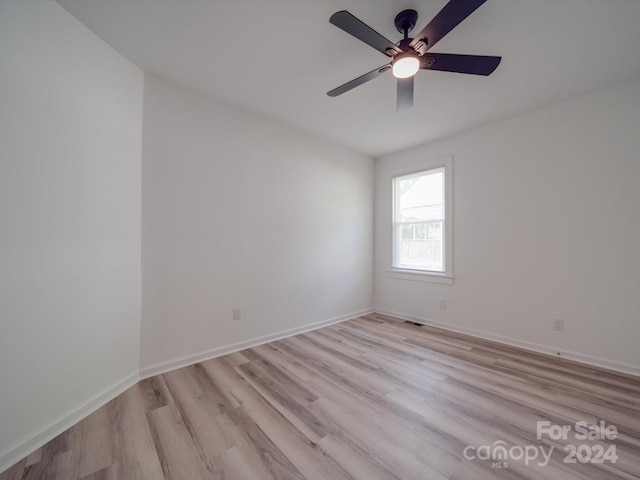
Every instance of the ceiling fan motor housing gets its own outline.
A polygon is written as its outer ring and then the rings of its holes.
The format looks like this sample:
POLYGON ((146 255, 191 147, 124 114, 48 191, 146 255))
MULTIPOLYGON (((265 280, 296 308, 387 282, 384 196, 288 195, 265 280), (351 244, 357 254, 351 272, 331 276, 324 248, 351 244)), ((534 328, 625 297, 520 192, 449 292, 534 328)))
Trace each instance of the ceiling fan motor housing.
POLYGON ((406 37, 409 32, 414 28, 417 23, 418 17, 418 12, 412 9, 408 9, 400 12, 395 18, 394 23, 397 30, 406 37))

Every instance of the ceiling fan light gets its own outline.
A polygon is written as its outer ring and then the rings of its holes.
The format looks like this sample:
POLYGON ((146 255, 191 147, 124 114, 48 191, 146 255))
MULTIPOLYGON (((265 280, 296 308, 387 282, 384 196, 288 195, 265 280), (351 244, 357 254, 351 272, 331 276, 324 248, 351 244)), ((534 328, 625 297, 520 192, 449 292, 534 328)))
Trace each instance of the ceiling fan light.
POLYGON ((393 63, 392 70, 393 75, 397 78, 407 78, 412 76, 416 74, 420 67, 420 60, 415 56, 411 54, 402 54, 397 56, 393 63))

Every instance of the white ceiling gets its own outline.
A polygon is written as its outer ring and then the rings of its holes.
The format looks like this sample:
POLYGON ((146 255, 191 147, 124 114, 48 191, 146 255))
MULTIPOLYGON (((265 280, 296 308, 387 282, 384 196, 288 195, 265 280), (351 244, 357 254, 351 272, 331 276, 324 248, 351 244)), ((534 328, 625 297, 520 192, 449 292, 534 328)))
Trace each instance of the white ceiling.
POLYGON ((327 97, 326 91, 388 62, 387 57, 328 23, 331 13, 345 9, 394 42, 402 38, 393 25, 394 16, 403 9, 414 8, 420 15, 416 29, 421 29, 446 4, 444 0, 61 0, 60 4, 114 48, 144 70, 195 91, 262 114, 375 157, 449 135, 631 79, 640 77, 640 0, 489 0, 434 47, 433 52, 497 55, 504 57, 498 69, 489 77, 422 71, 416 77, 414 109, 399 113, 395 112, 395 80, 390 72, 337 98, 327 97))

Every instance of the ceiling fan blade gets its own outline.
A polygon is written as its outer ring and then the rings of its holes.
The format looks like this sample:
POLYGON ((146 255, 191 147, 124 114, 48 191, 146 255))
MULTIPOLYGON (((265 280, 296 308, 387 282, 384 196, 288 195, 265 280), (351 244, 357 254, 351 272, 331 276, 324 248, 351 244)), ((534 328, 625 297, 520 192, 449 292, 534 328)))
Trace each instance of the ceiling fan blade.
POLYGON ((421 58, 421 69, 444 71, 468 74, 482 75, 486 76, 491 74, 497 67, 501 61, 501 57, 493 56, 463 55, 458 54, 436 53, 428 53, 421 58))
POLYGON ((414 76, 406 78, 397 78, 397 111, 399 112, 410 108, 413 106, 414 80, 414 76))
POLYGON ((334 13, 330 18, 330 23, 334 25, 374 48, 387 56, 391 57, 402 51, 393 43, 351 14, 345 10, 334 13))
POLYGON ((379 76, 381 74, 391 69, 391 65, 386 65, 365 74, 340 86, 326 93, 328 96, 335 97, 340 95, 379 76))
POLYGON ((443 8, 429 23, 423 30, 416 34, 410 46, 417 50, 420 54, 423 54, 435 45, 441 39, 484 3, 487 0, 450 0, 443 8))

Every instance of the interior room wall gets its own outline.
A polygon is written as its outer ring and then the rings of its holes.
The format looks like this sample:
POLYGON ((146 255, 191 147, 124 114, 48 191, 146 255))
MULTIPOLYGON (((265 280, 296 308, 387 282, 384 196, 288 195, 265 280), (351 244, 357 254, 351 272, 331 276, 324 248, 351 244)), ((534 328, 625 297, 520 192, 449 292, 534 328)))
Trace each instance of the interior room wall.
POLYGON ((640 81, 615 87, 378 159, 376 168, 375 303, 376 310, 516 344, 640 374, 640 352, 636 343, 640 335, 640 249, 640 156, 640 81), (391 278, 388 273, 391 251, 391 207, 390 172, 443 156, 453 156, 454 282, 452 286, 391 278), (553 319, 565 320, 565 332, 552 331, 553 319), (446 309, 440 309, 440 300, 446 300, 446 309))
POLYGON ((141 369, 144 376, 238 348, 372 310, 373 250, 373 204, 374 160, 259 116, 189 92, 147 74, 145 81, 143 152, 143 296, 141 369), (240 308, 241 320, 233 320, 233 308, 240 308))
POLYGON ((143 89, 143 73, 111 49, 54 1, 0 1, 0 270, 0 471, 116 394, 137 378, 141 304, 140 241, 141 151, 143 89))

